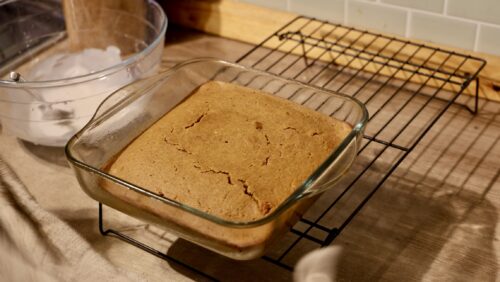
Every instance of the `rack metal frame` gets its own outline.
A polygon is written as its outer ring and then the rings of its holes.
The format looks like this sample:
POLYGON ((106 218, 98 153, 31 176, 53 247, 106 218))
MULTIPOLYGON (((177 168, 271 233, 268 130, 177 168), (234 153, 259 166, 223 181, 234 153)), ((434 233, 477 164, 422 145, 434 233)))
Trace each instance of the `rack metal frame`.
MULTIPOLYGON (((370 118, 362 146, 357 156, 366 160, 343 181, 335 187, 336 193, 332 195, 324 195, 324 207, 311 214, 306 214, 290 232, 295 237, 287 247, 262 258, 292 272, 293 266, 285 259, 301 241, 307 240, 319 247, 330 245, 349 224, 444 113, 466 89, 474 91, 473 107, 465 106, 473 114, 478 112, 479 82, 478 73, 486 66, 486 61, 476 57, 380 34, 301 16, 288 23, 238 59, 237 63, 356 97, 369 107, 370 118), (370 177, 371 187, 358 188, 361 178, 370 177), (324 218, 337 214, 335 224, 325 222, 324 218), (353 204, 353 193, 364 194, 353 204), (375 70, 367 71, 368 66, 378 66, 375 70), (391 75, 384 74, 383 70, 393 70, 391 75), (425 59, 417 58, 419 54, 427 54, 425 59), (378 49, 370 48, 378 40, 378 49), (379 173, 375 177, 369 174, 375 170, 379 173), (347 210, 345 202, 350 202, 351 209, 347 210), (408 78, 400 79, 402 73, 408 78), (421 82, 413 81, 418 76, 421 82), (339 64, 339 58, 345 61, 339 64), (406 113, 411 108, 411 114, 406 113)), ((167 254, 157 250, 115 230, 104 228, 102 204, 99 203, 99 229, 102 235, 112 235, 158 257, 181 265, 200 275, 212 280, 216 278, 167 254)), ((305 104, 314 99, 313 94, 301 103, 305 104)))

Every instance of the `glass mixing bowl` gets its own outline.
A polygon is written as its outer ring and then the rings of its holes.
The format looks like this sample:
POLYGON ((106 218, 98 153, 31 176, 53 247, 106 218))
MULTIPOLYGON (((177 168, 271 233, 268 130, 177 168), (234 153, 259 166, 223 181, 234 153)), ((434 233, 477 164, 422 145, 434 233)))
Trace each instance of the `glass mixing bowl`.
POLYGON ((130 0, 124 5, 118 6, 113 2, 104 1, 91 5, 77 0, 64 2, 72 12, 65 22, 61 1, 48 0, 38 1, 19 0, 0 2, 0 94, 0 121, 3 132, 37 144, 52 146, 64 146, 69 139, 90 120, 98 105, 112 92, 138 79, 155 73, 160 65, 167 22, 167 18, 159 5, 151 0, 130 0), (60 74, 50 76, 51 72, 60 74))

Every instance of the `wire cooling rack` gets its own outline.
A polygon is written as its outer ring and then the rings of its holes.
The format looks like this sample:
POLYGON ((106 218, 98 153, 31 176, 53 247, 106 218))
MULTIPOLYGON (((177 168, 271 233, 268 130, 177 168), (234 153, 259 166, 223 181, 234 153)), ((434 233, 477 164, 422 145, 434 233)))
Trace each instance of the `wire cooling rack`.
MULTIPOLYGON (((290 231, 278 245, 262 258, 291 272, 299 254, 330 244, 354 218, 392 173, 464 90, 475 95, 475 104, 467 108, 473 113, 477 112, 479 81, 478 74, 486 64, 484 60, 475 57, 350 27, 305 17, 298 17, 274 33, 239 59, 237 63, 355 97, 366 105, 370 116, 363 141, 357 160, 350 171, 336 187, 325 193, 290 231)), ((99 225, 102 235, 111 234, 159 257, 176 262, 208 278, 215 278, 195 267, 154 249, 112 229, 104 230, 102 208, 100 204, 99 225)), ((311 107, 315 102, 315 96, 303 97, 302 104, 311 107)))

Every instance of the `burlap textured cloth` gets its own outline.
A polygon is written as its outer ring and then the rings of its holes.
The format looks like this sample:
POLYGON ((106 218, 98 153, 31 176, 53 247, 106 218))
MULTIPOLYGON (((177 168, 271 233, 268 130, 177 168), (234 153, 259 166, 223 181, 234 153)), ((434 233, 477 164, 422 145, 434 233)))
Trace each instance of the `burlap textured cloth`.
MULTIPOLYGON (((36 201, 10 167, 0 157, 0 281, 137 281, 146 280, 141 276, 137 276, 136 273, 124 271, 116 267, 98 253, 84 238, 66 223, 50 212, 42 208, 36 201)), ((313 281, 335 281, 337 260, 340 252, 337 248, 333 247, 310 253, 299 262, 293 279, 298 282, 313 281)), ((168 280, 168 276, 163 278, 168 280)))
POLYGON ((67 224, 49 212, 40 207, 15 174, 1 158, 0 161, 0 276, 2 281, 117 281, 140 280, 140 277, 130 277, 117 269, 93 250, 89 244, 67 224))

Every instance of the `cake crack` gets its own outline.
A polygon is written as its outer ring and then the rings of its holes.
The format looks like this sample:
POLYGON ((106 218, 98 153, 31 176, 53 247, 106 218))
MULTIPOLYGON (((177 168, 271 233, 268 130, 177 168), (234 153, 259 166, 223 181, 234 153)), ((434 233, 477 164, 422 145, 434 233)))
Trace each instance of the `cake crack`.
MULTIPOLYGON (((249 197, 257 206, 260 212, 264 215, 265 215, 272 209, 272 205, 270 203, 266 202, 262 203, 254 194, 254 193, 250 191, 250 186, 247 182, 246 180, 238 178, 237 181, 242 185, 243 189, 243 193, 249 197)), ((202 173, 206 173, 219 174, 226 175, 228 183, 228 184, 233 185, 234 185, 230 172, 221 170, 207 169, 203 169, 201 165, 200 165, 196 163, 192 166, 197 169, 202 173)))
POLYGON ((264 215, 266 215, 272 209, 272 205, 268 202, 265 202, 263 203, 249 190, 250 188, 246 180, 242 179, 238 179, 238 180, 242 185, 244 189, 244 193, 250 197, 256 204, 259 208, 259 211, 264 215))
POLYGON ((201 114, 194 122, 184 127, 186 129, 192 128, 193 127, 197 124, 201 122, 203 118, 207 115, 206 111, 205 113, 201 114))
POLYGON ((270 156, 267 156, 263 162, 262 164, 263 166, 267 166, 269 164, 270 156))
POLYGON ((266 144, 268 145, 272 144, 271 143, 267 134, 264 134, 264 136, 266 140, 266 144))
POLYGON ((165 143, 172 146, 177 150, 187 154, 192 155, 192 153, 190 152, 185 148, 181 145, 177 143, 169 141, 167 138, 164 138, 165 143))
POLYGON ((238 181, 242 184, 243 188, 243 190, 244 194, 248 196, 254 201, 261 212, 262 212, 260 204, 260 201, 253 195, 255 194, 250 191, 249 190, 249 186, 245 180, 243 179, 238 179, 238 181))
POLYGON ((267 134, 263 133, 263 123, 258 121, 257 122, 256 120, 255 125, 256 130, 262 132, 266 140, 266 144, 269 145, 271 144, 270 140, 267 134))
POLYGON ((245 180, 241 179, 238 179, 238 180, 242 185, 244 189, 244 193, 247 195, 252 196, 250 197, 254 198, 253 192, 252 194, 249 190, 248 192, 249 187, 245 180))
POLYGON ((225 171, 220 171, 222 170, 217 171, 212 169, 204 170, 202 170, 201 166, 194 164, 196 165, 192 165, 196 168, 199 169, 201 173, 207 173, 222 174, 227 176, 227 178, 228 184, 233 185, 233 183, 230 175, 229 172, 225 171))

